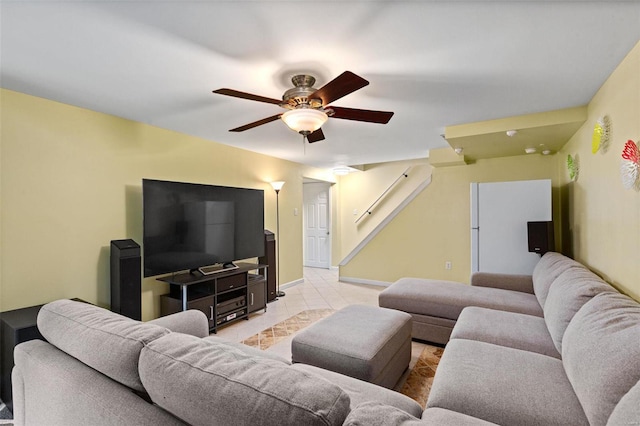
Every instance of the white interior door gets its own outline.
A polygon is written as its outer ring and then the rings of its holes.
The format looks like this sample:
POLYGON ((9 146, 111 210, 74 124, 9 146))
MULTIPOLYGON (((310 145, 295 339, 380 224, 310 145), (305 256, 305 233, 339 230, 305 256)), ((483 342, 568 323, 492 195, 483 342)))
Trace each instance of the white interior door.
POLYGON ((330 226, 329 183, 305 183, 303 186, 303 207, 304 215, 303 220, 304 248, 304 266, 313 267, 326 268, 330 268, 330 226))

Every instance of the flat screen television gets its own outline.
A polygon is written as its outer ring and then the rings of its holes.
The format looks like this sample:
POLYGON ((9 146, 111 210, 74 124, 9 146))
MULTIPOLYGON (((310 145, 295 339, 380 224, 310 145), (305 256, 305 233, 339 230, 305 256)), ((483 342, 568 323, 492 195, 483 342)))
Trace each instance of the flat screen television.
POLYGON ((143 260, 145 277, 187 270, 193 271, 213 265, 233 266, 233 261, 264 256, 264 190, 143 179, 143 260))

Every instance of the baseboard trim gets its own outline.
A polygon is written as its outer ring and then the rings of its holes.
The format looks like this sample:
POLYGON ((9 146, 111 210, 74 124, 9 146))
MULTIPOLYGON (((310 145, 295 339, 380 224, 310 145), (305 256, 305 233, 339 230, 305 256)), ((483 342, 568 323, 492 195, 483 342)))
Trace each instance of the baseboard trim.
POLYGON ((341 282, 357 284, 361 284, 377 286, 386 287, 390 286, 393 282, 390 282, 360 278, 350 277, 340 277, 339 280, 341 282))
POLYGON ((281 285, 280 288, 283 289, 289 288, 299 284, 304 283, 304 278, 300 278, 300 279, 292 281, 288 283, 281 285))

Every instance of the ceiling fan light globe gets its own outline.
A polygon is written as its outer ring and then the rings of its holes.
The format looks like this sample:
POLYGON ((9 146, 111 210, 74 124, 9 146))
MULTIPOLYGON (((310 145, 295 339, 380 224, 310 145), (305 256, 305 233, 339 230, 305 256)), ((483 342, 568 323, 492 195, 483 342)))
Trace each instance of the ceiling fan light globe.
POLYGON ((307 132, 311 133, 317 130, 327 121, 328 117, 323 111, 309 108, 299 108, 297 109, 290 110, 281 115, 281 119, 286 123, 288 127, 297 132, 303 134, 307 132))

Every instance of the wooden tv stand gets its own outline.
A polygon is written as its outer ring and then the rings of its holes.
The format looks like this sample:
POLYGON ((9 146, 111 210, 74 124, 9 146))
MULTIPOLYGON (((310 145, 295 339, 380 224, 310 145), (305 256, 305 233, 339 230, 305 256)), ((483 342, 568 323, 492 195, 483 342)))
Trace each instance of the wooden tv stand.
POLYGON ((267 293, 267 264, 236 263, 237 268, 217 272, 209 275, 205 275, 199 272, 174 274, 157 279, 170 284, 170 293, 161 296, 161 316, 191 309, 198 309, 205 313, 209 321, 209 330, 215 333, 218 328, 241 319, 248 319, 249 314, 261 309, 266 311, 267 293))

